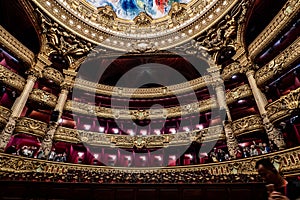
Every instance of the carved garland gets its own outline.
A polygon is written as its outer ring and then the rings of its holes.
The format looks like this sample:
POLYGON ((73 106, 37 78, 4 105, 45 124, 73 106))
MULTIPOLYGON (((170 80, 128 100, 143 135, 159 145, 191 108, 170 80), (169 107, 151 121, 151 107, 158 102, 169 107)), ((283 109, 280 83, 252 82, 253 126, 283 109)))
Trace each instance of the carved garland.
POLYGON ((62 74, 62 73, 55 69, 51 67, 47 67, 43 69, 43 78, 51 80, 58 85, 59 85, 63 82, 64 78, 62 74))
POLYGON ((229 104, 230 104, 238 100, 239 99, 240 99, 251 96, 252 95, 252 91, 249 85, 247 84, 243 84, 245 85, 242 85, 229 91, 230 92, 226 92, 226 103, 229 104))
POLYGON ((23 133, 40 137, 44 137, 45 134, 47 130, 47 123, 32 119, 30 118, 22 117, 17 120, 16 127, 14 131, 15 134, 23 133))
POLYGON ((30 99, 34 101, 53 108, 56 106, 57 98, 56 96, 48 92, 38 89, 33 89, 29 96, 29 100, 30 99))

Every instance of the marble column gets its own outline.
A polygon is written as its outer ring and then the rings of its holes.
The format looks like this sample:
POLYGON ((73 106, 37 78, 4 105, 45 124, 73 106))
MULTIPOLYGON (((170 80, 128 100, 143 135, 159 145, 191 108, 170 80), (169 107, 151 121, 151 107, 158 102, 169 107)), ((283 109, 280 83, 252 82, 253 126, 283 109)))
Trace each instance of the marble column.
POLYGON ((20 116, 25 106, 29 96, 34 86, 37 79, 41 77, 41 70, 38 70, 33 68, 28 71, 27 70, 28 77, 24 88, 22 92, 18 98, 15 101, 11 109, 12 113, 8 121, 8 122, 3 130, 0 135, 0 151, 2 151, 3 152, 6 146, 10 139, 11 135, 12 135, 15 128, 16 122, 16 121, 20 116))
POLYGON ((285 143, 282 135, 279 130, 274 127, 274 126, 270 121, 267 115, 267 111, 266 113, 265 107, 268 103, 268 102, 265 96, 258 87, 255 80, 254 75, 255 74, 254 70, 250 70, 246 72, 246 75, 248 79, 248 81, 252 90, 253 95, 255 100, 260 114, 263 120, 263 123, 265 127, 269 140, 274 141, 274 142, 279 148, 280 149, 284 149, 285 147, 285 143))
POLYGON ((208 69, 208 71, 211 75, 214 81, 213 85, 216 92, 217 101, 220 107, 220 110, 225 110, 228 119, 225 121, 223 123, 226 139, 226 141, 230 157, 233 158, 237 157, 236 156, 234 152, 237 147, 238 147, 238 143, 233 133, 231 125, 232 120, 230 112, 226 102, 225 90, 223 81, 221 78, 220 71, 221 67, 217 66, 216 67, 212 67, 208 69))

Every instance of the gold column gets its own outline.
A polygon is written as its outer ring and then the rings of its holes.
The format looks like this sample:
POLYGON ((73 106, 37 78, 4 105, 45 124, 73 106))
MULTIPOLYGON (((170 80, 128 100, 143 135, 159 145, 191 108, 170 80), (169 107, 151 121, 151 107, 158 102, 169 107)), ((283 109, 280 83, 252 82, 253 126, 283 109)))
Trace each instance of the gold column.
POLYGON ((8 122, 3 130, 0 135, 0 151, 4 151, 5 148, 10 139, 11 135, 12 135, 15 128, 16 122, 16 121, 20 116, 25 106, 28 99, 29 95, 32 90, 37 79, 41 77, 42 75, 41 68, 34 66, 36 67, 32 68, 26 72, 28 75, 27 81, 25 86, 22 92, 18 98, 15 101, 12 107, 12 113, 8 121, 8 122))
MULTIPOLYGON (((65 104, 67 100, 69 92, 72 88, 74 79, 76 76, 76 72, 73 70, 64 70, 65 77, 64 81, 61 85, 61 91, 57 101, 57 103, 54 110, 58 112, 58 116, 57 121, 61 118, 65 104)), ((41 148, 44 153, 44 158, 48 158, 50 152, 52 147, 53 142, 53 138, 59 124, 58 121, 50 122, 48 130, 43 139, 41 146, 41 148)))
POLYGON ((248 81, 252 90, 253 95, 255 99, 259 112, 263 120, 263 123, 265 127, 269 140, 272 140, 279 148, 280 149, 284 149, 285 147, 285 143, 283 138, 282 135, 278 129, 276 129, 270 121, 267 115, 265 108, 268 102, 265 96, 258 87, 255 80, 254 75, 255 74, 254 70, 251 70, 246 72, 246 75, 248 79, 248 81))
POLYGON ((208 69, 208 71, 211 75, 214 82, 213 86, 214 86, 216 93, 217 101, 220 107, 220 109, 224 109, 226 112, 228 119, 229 120, 223 122, 227 145, 229 153, 232 159, 236 157, 234 152, 235 152, 236 147, 238 147, 238 143, 233 133, 231 125, 232 120, 230 112, 228 107, 226 103, 226 99, 223 80, 221 79, 220 72, 221 67, 219 66, 215 66, 217 67, 212 67, 208 69))

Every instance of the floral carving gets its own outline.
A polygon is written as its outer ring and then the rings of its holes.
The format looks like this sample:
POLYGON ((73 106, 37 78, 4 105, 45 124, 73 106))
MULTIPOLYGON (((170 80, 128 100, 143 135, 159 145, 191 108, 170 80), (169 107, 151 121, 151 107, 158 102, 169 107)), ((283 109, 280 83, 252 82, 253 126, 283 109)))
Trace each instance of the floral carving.
POLYGON ((46 134, 47 128, 47 123, 36 120, 30 118, 22 117, 17 120, 15 129, 14 131, 16 134, 23 133, 31 135, 36 135, 34 136, 42 137, 46 134))
POLYGON ((33 89, 29 96, 29 100, 30 99, 34 101, 50 107, 55 107, 57 99, 58 98, 54 95, 45 91, 38 89, 33 89))
POLYGON ((232 123, 232 129, 235 136, 238 136, 242 134, 247 134, 247 133, 256 131, 265 129, 263 124, 262 119, 259 115, 251 115, 234 121, 232 123))
POLYGON ((238 100, 239 99, 241 99, 252 95, 252 91, 249 85, 247 84, 243 84, 245 85, 242 85, 229 91, 230 92, 226 92, 226 100, 227 104, 230 104, 238 100))
POLYGON ((0 66, 0 82, 1 82, 14 88, 20 91, 23 90, 24 87, 26 82, 24 78, 13 72, 5 67, 1 65, 0 66))

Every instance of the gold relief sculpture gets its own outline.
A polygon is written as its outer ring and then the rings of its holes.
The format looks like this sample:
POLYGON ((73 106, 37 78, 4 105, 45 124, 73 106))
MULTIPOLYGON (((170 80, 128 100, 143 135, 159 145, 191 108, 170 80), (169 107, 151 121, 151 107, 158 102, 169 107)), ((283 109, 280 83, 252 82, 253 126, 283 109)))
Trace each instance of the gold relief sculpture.
POLYGON ((196 90, 201 89, 212 83, 211 76, 203 76, 198 78, 197 78, 190 81, 166 87, 148 88, 124 88, 126 87, 121 88, 122 92, 121 93, 112 86, 100 84, 95 83, 81 79, 76 79, 74 84, 74 88, 78 88, 86 91, 95 92, 100 95, 119 96, 137 98, 146 98, 161 97, 174 95, 178 94, 182 94, 188 92, 192 90, 196 90))
POLYGON ((2 130, 4 128, 8 121, 12 111, 9 109, 5 107, 1 106, 0 107, 0 129, 2 130))
POLYGON ((0 25, 0 43, 4 46, 11 52, 23 61, 29 66, 31 66, 34 62, 34 53, 32 52, 26 47, 21 43, 0 25))
POLYGON ((63 3, 59 1, 53 1, 50 5, 47 0, 33 0, 33 3, 41 10, 48 14, 50 18, 54 19, 59 23, 63 23, 71 32, 82 36, 97 45, 102 44, 107 47, 123 51, 133 50, 131 44, 141 40, 145 39, 145 33, 150 36, 147 38, 154 38, 151 41, 148 39, 148 42, 155 42, 156 49, 166 49, 189 39, 208 29, 212 25, 222 16, 224 12, 229 12, 227 11, 239 2, 235 0, 228 0, 224 3, 216 0, 211 0, 208 7, 206 1, 198 1, 194 3, 187 4, 185 8, 186 12, 183 12, 184 5, 174 8, 172 14, 158 19, 154 19, 148 27, 148 20, 142 20, 136 23, 132 20, 126 20, 116 17, 114 18, 115 13, 104 7, 98 9, 83 0, 65 1, 63 3), (184 35, 178 37, 178 30, 184 35), (145 26, 139 26, 136 24, 143 25, 145 26), (189 16, 185 17, 185 13, 189 16), (172 41, 171 43, 167 41, 172 41))
POLYGON ((273 19, 269 24, 248 47, 249 56, 251 60, 255 60, 253 59, 268 46, 271 42, 277 38, 278 34, 282 33, 282 32, 286 26, 287 27, 290 23, 297 15, 299 13, 300 3, 298 0, 288 0, 281 10, 279 12, 273 19), (288 14, 286 14, 287 10, 289 10, 288 14))
POLYGON ((282 72, 288 70, 291 66, 292 63, 296 61, 299 57, 300 53, 300 38, 296 39, 291 45, 278 55, 277 57, 261 68, 256 72, 255 77, 258 86, 262 86, 264 84, 268 83, 271 79, 276 77, 282 72))
POLYGON ((22 91, 26 83, 25 79, 12 71, 1 65, 0 66, 0 82, 2 82, 4 84, 14 88, 18 90, 18 91, 22 91))
POLYGON ((133 19, 134 22, 139 28, 144 27, 150 26, 153 20, 151 16, 150 16, 146 13, 145 12, 141 12, 140 14, 133 19))
POLYGON ((266 106, 267 115, 269 119, 272 123, 276 122, 290 115, 294 110, 299 109, 300 93, 300 88, 297 89, 292 91, 288 94, 283 96, 279 99, 267 105, 266 106))
POLYGON ((241 73, 241 74, 245 74, 246 73, 248 69, 245 67, 241 66, 238 62, 233 62, 235 63, 232 63, 226 66, 222 71, 222 77, 225 81, 226 80, 230 79, 233 75, 241 73))
POLYGON ((14 132, 16 134, 23 133, 40 137, 44 137, 45 134, 47 130, 47 123, 32 119, 30 118, 22 117, 17 120, 14 132))
POLYGON ((150 118, 151 119, 169 117, 175 117, 197 112, 204 112, 213 108, 217 106, 216 100, 214 98, 210 99, 203 100, 198 102, 185 105, 168 108, 162 109, 153 109, 150 111, 130 110, 120 109, 114 109, 103 107, 98 107, 91 105, 70 100, 67 101, 65 105, 65 110, 75 112, 73 113, 78 113, 97 116, 107 118, 133 119, 137 119, 141 120, 150 118))
MULTIPOLYGON (((172 176, 176 175, 191 178, 196 178, 196 183, 203 183, 216 181, 213 176, 205 176, 208 175, 221 176, 224 180, 224 182, 260 182, 255 167, 255 163, 260 159, 268 157, 273 163, 285 176, 289 176, 299 172, 300 166, 299 155, 300 157, 300 148, 298 147, 285 150, 253 157, 215 163, 185 166, 166 167, 128 168, 116 168, 112 169, 106 166, 91 166, 65 163, 60 163, 5 154, 0 153, 0 172, 3 178, 6 177, 14 177, 17 179, 22 176, 23 181, 25 176, 28 176, 28 180, 38 180, 42 181, 49 180, 61 180, 65 182, 98 182, 100 179, 105 182, 109 183, 109 180, 103 175, 107 174, 111 174, 114 176, 121 176, 125 178, 118 180, 122 184, 131 179, 132 176, 143 176, 146 174, 150 174, 148 180, 154 177, 163 177, 167 174, 172 176), (80 179, 80 177, 85 177, 84 179, 80 179), (131 176, 128 178, 124 177, 131 176)), ((160 179, 156 178, 155 179, 158 184, 160 179)), ((184 177, 184 181, 189 182, 184 177)))
POLYGON ((240 99, 251 96, 252 95, 252 91, 249 85, 248 84, 244 84, 240 86, 231 90, 228 92, 226 92, 226 103, 229 104, 230 104, 238 100, 239 99, 240 99))
POLYGON ((59 126, 56 131, 54 135, 53 140, 57 141, 61 141, 73 143, 78 143, 80 142, 80 138, 77 130, 76 129, 72 129, 66 128, 59 126))
POLYGON ((63 82, 64 78, 62 74, 62 73, 55 69, 51 67, 47 67, 43 69, 43 77, 46 79, 52 80, 52 81, 58 85, 59 85, 63 82))
POLYGON ((237 136, 248 133, 253 132, 260 130, 264 130, 264 126, 262 120, 262 118, 258 115, 251 115, 234 121, 232 123, 232 129, 235 136, 237 136))
POLYGON ((56 96, 48 92, 38 89, 33 89, 29 96, 29 99, 47 106, 54 108, 56 104, 57 98, 56 96))
POLYGON ((188 13, 187 12, 186 4, 179 3, 177 2, 173 2, 172 6, 168 14, 171 18, 174 25, 180 24, 187 20, 189 17, 188 13))

